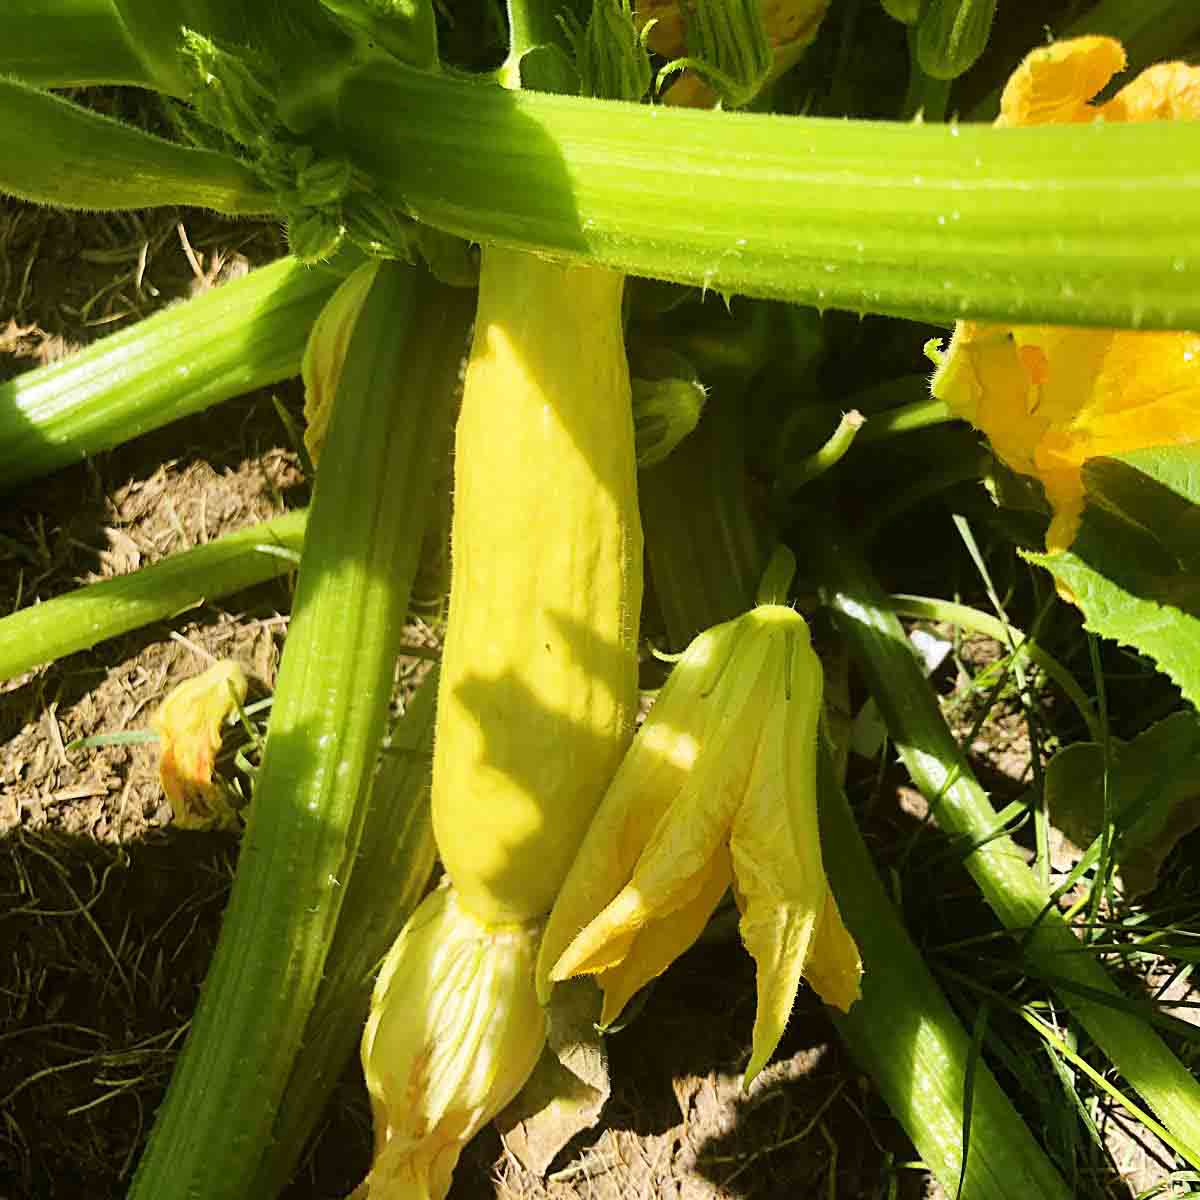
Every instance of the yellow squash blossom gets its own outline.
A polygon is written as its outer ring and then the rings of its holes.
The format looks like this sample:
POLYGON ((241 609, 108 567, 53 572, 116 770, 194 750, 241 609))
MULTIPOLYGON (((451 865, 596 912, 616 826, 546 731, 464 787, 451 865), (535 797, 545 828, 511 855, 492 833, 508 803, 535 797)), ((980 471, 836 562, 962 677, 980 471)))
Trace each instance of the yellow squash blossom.
POLYGON ((158 733, 160 749, 159 781, 171 804, 176 827, 190 829, 239 829, 240 822, 221 782, 213 778, 216 754, 220 747, 223 724, 247 695, 247 679, 238 663, 221 660, 195 678, 187 680, 169 692, 151 721, 151 727, 158 733))
POLYGON ((757 967, 757 1007, 748 1080, 767 1062, 782 1034, 803 975, 827 1002, 846 1010, 857 997, 861 965, 856 947, 842 922, 825 877, 820 849, 815 776, 822 675, 804 620, 790 608, 764 604, 741 618, 710 629, 695 639, 680 659, 607 792, 551 913, 538 957, 539 989, 545 999, 552 981, 593 973, 605 995, 601 1024, 612 1023, 631 996, 694 942, 731 883, 741 912, 740 934, 757 967))
POLYGON ((449 1190, 453 1169, 464 1145, 516 1095, 537 1062, 546 1040, 546 1023, 533 983, 534 954, 539 928, 536 924, 488 925, 462 906, 447 878, 412 914, 385 960, 375 988, 362 1043, 362 1060, 373 1112, 376 1146, 371 1172, 355 1192, 352 1200, 441 1200, 449 1190))
MULTIPOLYGON (((1047 534, 1047 550, 1063 550, 1073 542, 1084 509, 1083 463, 1090 458, 1154 446, 1200 442, 1200 333, 1000 325, 961 320, 946 352, 930 351, 937 366, 932 393, 986 434, 999 458, 1017 472, 1040 479, 1054 515, 1047 534)), ((1200 118, 1200 68, 1178 63, 1159 64, 1146 70, 1103 105, 1091 100, 1126 63, 1122 46, 1110 37, 1081 37, 1033 51, 1014 73, 1004 91, 997 126, 1200 118)))

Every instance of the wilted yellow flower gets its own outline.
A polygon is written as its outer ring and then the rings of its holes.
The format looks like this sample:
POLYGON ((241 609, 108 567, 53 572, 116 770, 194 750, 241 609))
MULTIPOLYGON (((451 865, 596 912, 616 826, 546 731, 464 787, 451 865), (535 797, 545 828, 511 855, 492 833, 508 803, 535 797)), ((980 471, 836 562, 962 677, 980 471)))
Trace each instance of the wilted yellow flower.
POLYGON ((168 694, 151 720, 151 727, 160 735, 159 781, 171 804, 176 826, 189 829, 238 828, 237 812, 230 806, 225 787, 213 777, 215 757, 220 746, 223 724, 245 699, 248 683, 239 664, 224 659, 192 679, 186 680, 168 694))
POLYGON ((693 943, 731 883, 741 912, 740 934, 757 967, 757 1007, 748 1080, 770 1059, 786 1024, 803 974, 826 1001, 846 1011, 857 997, 861 965, 855 944, 843 925, 823 870, 817 812, 816 759, 823 676, 803 618, 787 607, 764 604, 740 618, 710 629, 695 639, 679 661, 610 785, 551 913, 539 956, 539 990, 545 999, 552 981, 593 973, 604 993, 603 1025, 615 1019, 631 996, 693 943))
MULTIPOLYGON (((986 434, 999 458, 1016 471, 1040 479, 1054 515, 1046 537, 1049 551, 1066 549, 1075 537, 1084 506, 1082 463, 1091 458, 1147 447, 1200 442, 1200 333, 996 325, 960 320, 946 352, 929 351, 937 366, 932 393, 986 434)), ((1148 68, 1104 105, 1089 102, 1126 63, 1122 46, 1110 37, 1082 37, 1033 51, 1013 74, 1003 94, 998 125, 1200 118, 1200 68, 1170 62, 1148 68)))
POLYGON ((306 422, 304 441, 312 463, 317 464, 325 440, 344 361, 358 318, 378 271, 379 261, 369 261, 361 265, 344 280, 323 307, 312 327, 306 343, 301 370, 305 394, 304 414, 306 422))
POLYGON ((370 1173, 354 1194, 354 1200, 443 1200, 462 1147, 515 1096, 535 1067, 546 1040, 545 1016, 536 996, 533 974, 538 925, 486 925, 463 908, 447 879, 413 913, 386 958, 376 985, 361 1050, 375 1127, 375 1156, 370 1173))

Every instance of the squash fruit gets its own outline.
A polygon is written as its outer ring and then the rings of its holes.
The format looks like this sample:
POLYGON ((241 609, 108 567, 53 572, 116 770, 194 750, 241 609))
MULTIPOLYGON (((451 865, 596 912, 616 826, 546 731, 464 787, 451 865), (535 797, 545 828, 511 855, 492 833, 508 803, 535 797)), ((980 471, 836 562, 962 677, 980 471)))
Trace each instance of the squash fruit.
POLYGON ((623 275, 593 266, 569 265, 490 245, 483 250, 477 317, 456 437, 451 589, 433 763, 433 821, 439 852, 464 907, 487 923, 524 922, 549 911, 593 814, 631 738, 637 699, 637 634, 642 588, 642 538, 638 510, 630 385, 621 322, 623 275))

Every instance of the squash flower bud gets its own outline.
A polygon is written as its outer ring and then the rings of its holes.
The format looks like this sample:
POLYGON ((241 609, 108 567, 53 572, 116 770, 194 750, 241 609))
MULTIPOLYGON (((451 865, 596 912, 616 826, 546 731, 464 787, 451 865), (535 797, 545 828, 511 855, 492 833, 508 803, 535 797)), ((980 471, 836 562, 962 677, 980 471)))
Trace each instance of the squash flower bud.
POLYGON ((669 88, 667 103, 696 107, 710 107, 720 99, 726 107, 737 107, 749 101, 764 85, 793 67, 816 36, 830 0, 749 0, 730 3, 726 0, 640 0, 635 5, 635 17, 651 49, 671 61, 659 76, 660 87, 666 75, 683 70, 682 76, 669 88))
POLYGON ((757 967, 757 1005, 747 1083, 767 1063, 783 1032, 803 975, 826 1001, 846 1011, 859 994, 860 958, 829 890, 820 853, 815 764, 823 674, 804 620, 790 608, 766 603, 737 619, 697 636, 674 669, 607 791, 551 913, 539 956, 538 987, 545 998, 552 982, 592 973, 605 994, 601 1024, 611 1024, 637 990, 659 974, 696 939, 731 883, 741 913, 740 934, 757 967))
POLYGON ((694 431, 700 420, 706 399, 705 387, 697 379, 668 377, 657 379, 632 379, 633 413, 636 456, 639 469, 649 467, 664 461, 681 441, 694 431))
POLYGON ((996 9, 996 0, 930 0, 920 17, 916 37, 917 60, 924 71, 933 78, 945 80, 955 79, 973 66, 986 48, 996 9))
MULTIPOLYGON (((1089 459, 1148 447, 1200 443, 1200 332, 1166 332, 1046 326, 1006 326, 968 320, 959 322, 945 351, 930 343, 926 352, 938 367, 932 382, 932 394, 987 435, 996 455, 1013 470, 1041 481, 1053 515, 1046 537, 1047 551, 1069 548, 1078 530, 1086 499, 1081 467, 1089 459)), ((1105 104, 1090 102, 1125 64, 1124 49, 1113 38, 1089 36, 1056 43, 1032 52, 1011 76, 1002 96, 999 126, 1200 118, 1200 68, 1170 62, 1149 67, 1105 104)))
POLYGON ((220 747, 224 722, 245 699, 248 686, 244 672, 236 662, 221 659, 199 675, 182 682, 168 694, 150 722, 160 739, 160 783, 171 804, 176 827, 187 829, 238 829, 241 824, 221 782, 213 778, 216 754, 220 747))
POLYGON ((580 77, 581 95, 639 102, 650 87, 651 71, 649 56, 635 23, 628 0, 593 0, 591 15, 584 27, 568 13, 562 20, 575 50, 575 65, 580 77))
POLYGON ((517 1094, 537 1063, 546 1039, 546 1021, 532 981, 539 925, 487 925, 463 908, 447 878, 413 913, 386 958, 376 984, 360 1051, 372 1107, 375 1130, 375 1156, 369 1175, 354 1193, 354 1200, 443 1200, 462 1147, 517 1094))

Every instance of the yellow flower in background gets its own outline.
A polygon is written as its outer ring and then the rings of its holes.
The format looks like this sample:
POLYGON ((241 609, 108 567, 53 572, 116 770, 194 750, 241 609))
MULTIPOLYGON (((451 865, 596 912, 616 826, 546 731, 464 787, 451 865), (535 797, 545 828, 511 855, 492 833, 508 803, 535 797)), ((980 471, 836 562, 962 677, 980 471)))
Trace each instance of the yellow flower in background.
POLYGON ((385 960, 377 981, 360 1052, 371 1102, 375 1132, 375 1154, 370 1173, 354 1193, 353 1200, 441 1200, 449 1190, 453 1170, 464 1145, 515 1096, 535 1067, 546 1040, 546 1019, 535 992, 533 970, 539 925, 486 925, 463 908, 447 878, 411 915, 385 960))
POLYGON ((186 680, 168 694, 151 720, 151 727, 158 733, 160 749, 159 781, 171 804, 176 826, 187 829, 238 829, 240 824, 236 811, 230 805, 224 785, 212 777, 225 721, 245 699, 248 684, 240 665, 224 659, 192 679, 186 680))
POLYGON ((757 964, 757 1008, 747 1081, 768 1061, 783 1032, 803 975, 827 1002, 846 1011, 858 995, 861 960, 830 893, 822 864, 816 794, 816 757, 823 674, 803 619, 789 607, 763 605, 742 617, 709 630, 695 639, 678 662, 605 795, 549 918, 538 961, 539 991, 545 1001, 552 981, 592 973, 605 994, 601 1024, 612 1023, 636 991, 663 971, 695 941, 730 884, 741 912, 740 936, 757 964))
MULTIPOLYGON (((932 382, 933 394, 987 435, 998 457, 1014 470, 1041 480, 1053 515, 1047 535, 1047 550, 1065 550, 1075 538, 1084 506, 1083 463, 1090 458, 1149 447, 1200 442, 1200 333, 1000 325, 960 320, 946 352, 929 351, 938 368, 932 382)), ((1151 66, 1104 104, 1091 104, 1093 98, 1126 63, 1122 46, 1110 37, 1084 37, 1054 44, 1031 53, 1013 74, 1003 94, 997 126, 1200 118, 1200 68, 1174 62, 1151 66)))

